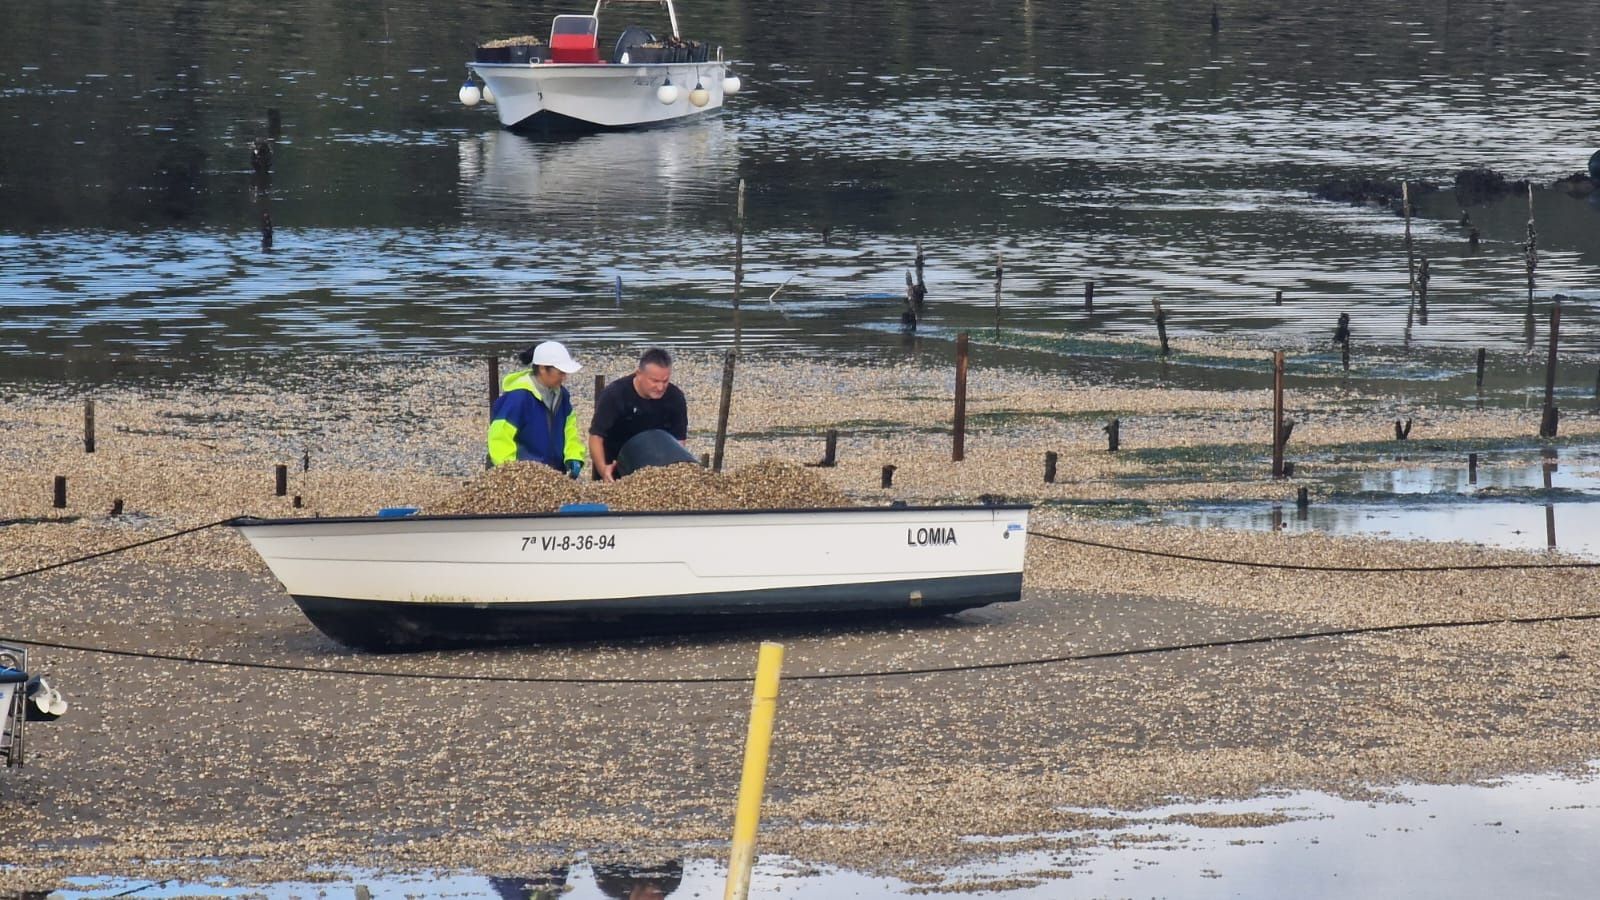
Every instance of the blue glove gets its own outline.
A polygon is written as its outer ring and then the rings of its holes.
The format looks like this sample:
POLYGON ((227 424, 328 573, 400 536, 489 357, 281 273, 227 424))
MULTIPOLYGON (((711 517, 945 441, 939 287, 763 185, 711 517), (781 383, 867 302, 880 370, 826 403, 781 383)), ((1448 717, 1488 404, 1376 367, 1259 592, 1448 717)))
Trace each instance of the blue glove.
POLYGON ((583 468, 583 462, 579 460, 569 460, 567 463, 567 473, 569 477, 576 480, 580 478, 583 468))

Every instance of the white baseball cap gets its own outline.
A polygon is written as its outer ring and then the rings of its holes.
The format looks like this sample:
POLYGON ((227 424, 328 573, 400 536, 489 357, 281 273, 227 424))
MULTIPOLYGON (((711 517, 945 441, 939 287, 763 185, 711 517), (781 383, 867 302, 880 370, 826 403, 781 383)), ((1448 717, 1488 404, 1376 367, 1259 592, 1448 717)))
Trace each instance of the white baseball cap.
POLYGON ((553 341, 547 341, 539 344, 533 350, 531 364, 537 366, 541 365, 552 366, 567 374, 573 374, 583 367, 573 359, 563 344, 553 341))

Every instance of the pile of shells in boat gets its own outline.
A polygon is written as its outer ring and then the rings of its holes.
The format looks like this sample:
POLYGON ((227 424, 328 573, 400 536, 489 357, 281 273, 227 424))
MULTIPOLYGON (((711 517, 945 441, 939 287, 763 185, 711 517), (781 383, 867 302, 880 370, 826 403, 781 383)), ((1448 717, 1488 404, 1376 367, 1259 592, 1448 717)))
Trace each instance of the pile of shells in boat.
POLYGON ((855 504, 820 477, 802 467, 781 461, 763 460, 723 476, 690 462, 643 469, 611 483, 573 480, 547 466, 532 462, 513 462, 484 473, 461 489, 426 505, 424 512, 435 515, 548 513, 570 503, 601 503, 616 511, 695 511, 710 510, 838 508, 855 504))
POLYGON ((481 43, 477 46, 483 49, 497 49, 518 46, 539 46, 542 42, 539 37, 532 35, 525 35, 492 40, 481 43))

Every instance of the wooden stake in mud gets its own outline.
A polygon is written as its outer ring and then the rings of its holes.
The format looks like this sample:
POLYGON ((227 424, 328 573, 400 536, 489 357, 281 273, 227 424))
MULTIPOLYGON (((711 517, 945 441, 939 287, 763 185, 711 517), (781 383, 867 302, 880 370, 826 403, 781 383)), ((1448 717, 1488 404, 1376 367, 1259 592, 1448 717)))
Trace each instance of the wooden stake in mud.
POLYGON ((897 468, 895 465, 889 464, 882 467, 880 482, 881 488, 887 489, 892 487, 894 474, 897 468))
POLYGON ((966 396, 969 353, 968 333, 962 332, 957 337, 956 383, 955 388, 952 460, 958 463, 964 459, 964 442, 966 426, 966 396))
POLYGON ((1057 465, 1058 461, 1058 454, 1053 451, 1046 451, 1044 458, 1044 483, 1054 483, 1056 478, 1057 465))
POLYGON ((1554 402, 1554 391, 1556 376, 1561 307, 1559 301, 1552 306, 1550 313, 1550 330, 1544 404, 1541 426, 1539 434, 1540 438, 1553 438, 1557 436, 1559 412, 1554 402))
POLYGON ((721 473, 723 467, 724 454, 731 403, 736 354, 730 350, 725 357, 716 435, 711 470, 721 473))
POLYGON ((499 367, 500 362, 498 356, 491 356, 488 362, 488 398, 491 411, 499 395, 501 381, 499 367))
POLYGON ((819 464, 820 467, 835 467, 837 458, 837 446, 838 432, 835 430, 829 430, 826 434, 824 458, 819 464))
POLYGON ((914 261, 915 271, 916 303, 920 307, 926 295, 926 287, 924 279, 924 271, 925 259, 920 239, 916 244, 916 253, 914 261))
MULTIPOLYGON (((594 387, 593 398, 596 408, 601 395, 606 385, 605 375, 599 374, 594 375, 594 387)), ((597 482, 602 480, 599 468, 591 460, 590 471, 590 479, 597 482)))
POLYGON ((277 464, 275 467, 275 496, 283 497, 287 495, 288 466, 284 464, 277 464))
POLYGON ((110 517, 119 517, 123 514, 124 506, 124 501, 120 498, 114 498, 110 513, 110 517))
POLYGON ((1468 476, 1469 484, 1477 484, 1477 479, 1478 457, 1478 453, 1469 453, 1468 460, 1468 476))
POLYGON ((1296 503, 1298 509, 1303 511, 1309 508, 1309 492, 1307 487, 1298 487, 1296 503))
POLYGON ((1283 295, 1284 293, 1282 289, 1277 289, 1276 291, 1274 304, 1277 306, 1281 306, 1283 302, 1283 295))
POLYGON ((1000 317, 1003 277, 1003 254, 997 250, 997 260, 995 274, 994 327, 995 338, 998 338, 1000 329, 1000 317))
POLYGON ((91 454, 95 452, 95 406, 93 398, 84 400, 84 447, 86 453, 91 454))
POLYGON ((743 272, 742 267, 742 251, 745 211, 745 181, 741 178, 738 185, 736 220, 736 241, 733 301, 734 308, 738 309, 743 272))
POLYGON ((1275 351, 1273 358, 1273 392, 1272 477, 1279 478, 1284 476, 1284 457, 1283 435, 1284 413, 1284 351, 1275 351))
POLYGON ((1411 206, 1409 198, 1409 186, 1408 182, 1402 182, 1402 195, 1404 222, 1404 243, 1408 261, 1408 280, 1411 308, 1408 308, 1407 327, 1408 334, 1412 324, 1412 313, 1416 304, 1417 296, 1416 268, 1413 239, 1411 231, 1411 206))
POLYGON ((1479 348, 1476 353, 1476 389, 1481 392, 1483 386, 1486 362, 1486 350, 1483 348, 1479 348))
POLYGON ((1160 349, 1160 356, 1165 357, 1169 355, 1169 348, 1166 327, 1166 316, 1158 297, 1152 297, 1151 301, 1154 309, 1154 318, 1158 334, 1160 349))
POLYGON ((1429 259, 1425 256, 1421 256, 1417 278, 1418 288, 1418 322, 1425 327, 1428 323, 1428 285, 1431 277, 1429 259))
POLYGON ((57 509, 62 509, 66 508, 67 502, 67 481, 66 476, 58 475, 54 477, 53 492, 53 507, 57 509))
POLYGON ((1094 292, 1094 282, 1091 280, 1085 283, 1084 290, 1084 307, 1086 313, 1093 314, 1094 292))
POLYGON ((1107 434, 1108 440, 1108 452, 1115 452, 1119 450, 1120 442, 1120 419, 1112 419, 1102 430, 1107 434))
POLYGON ((1534 216, 1532 184, 1528 183, 1528 209, 1527 242, 1524 248, 1528 289, 1527 314, 1530 325, 1533 317, 1534 304, 1535 272, 1538 262, 1537 239, 1534 216))

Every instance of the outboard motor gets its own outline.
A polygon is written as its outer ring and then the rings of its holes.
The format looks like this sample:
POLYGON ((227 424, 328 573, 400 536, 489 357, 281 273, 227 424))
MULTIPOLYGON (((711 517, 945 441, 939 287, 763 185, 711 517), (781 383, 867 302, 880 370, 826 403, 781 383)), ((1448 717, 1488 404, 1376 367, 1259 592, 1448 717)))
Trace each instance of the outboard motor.
POLYGON ((618 38, 613 55, 612 62, 622 64, 629 63, 652 62, 659 61, 654 59, 645 59, 638 51, 633 49, 646 44, 657 44, 657 39, 653 33, 638 25, 629 25, 618 38), (629 58, 625 60, 625 53, 629 58))
POLYGON ((653 429, 641 432, 628 440, 618 451, 616 474, 621 477, 650 466, 665 466, 683 462, 698 463, 694 455, 666 430, 653 429))

